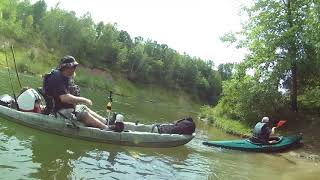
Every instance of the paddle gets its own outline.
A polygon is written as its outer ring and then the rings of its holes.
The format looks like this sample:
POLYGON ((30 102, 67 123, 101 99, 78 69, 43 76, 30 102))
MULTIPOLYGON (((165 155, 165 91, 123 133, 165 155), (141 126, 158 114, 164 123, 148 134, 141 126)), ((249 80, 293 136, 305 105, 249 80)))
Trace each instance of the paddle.
POLYGON ((282 125, 286 123, 286 120, 280 120, 277 124, 276 126, 277 128, 282 126, 282 125))

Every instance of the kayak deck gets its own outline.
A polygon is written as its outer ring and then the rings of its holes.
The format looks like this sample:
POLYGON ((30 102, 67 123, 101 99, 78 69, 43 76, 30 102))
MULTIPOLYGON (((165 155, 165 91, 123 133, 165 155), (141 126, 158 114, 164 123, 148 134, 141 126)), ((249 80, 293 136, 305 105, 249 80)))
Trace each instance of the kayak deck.
POLYGON ((261 144, 253 143, 248 139, 237 140, 221 141, 211 141, 203 142, 204 145, 219 147, 229 149, 246 151, 259 152, 274 152, 283 150, 287 149, 296 144, 299 143, 302 138, 302 135, 293 135, 289 136, 281 136, 279 141, 277 143, 273 144, 261 144))

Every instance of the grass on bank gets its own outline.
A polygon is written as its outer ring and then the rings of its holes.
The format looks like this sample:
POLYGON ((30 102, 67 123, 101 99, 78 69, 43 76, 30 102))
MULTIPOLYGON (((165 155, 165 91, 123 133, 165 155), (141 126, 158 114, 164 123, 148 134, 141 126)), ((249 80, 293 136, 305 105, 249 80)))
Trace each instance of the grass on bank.
MULTIPOLYGON (((91 74, 84 70, 84 68, 79 68, 76 79, 76 83, 80 85, 80 87, 95 91, 96 90, 105 91, 104 98, 105 98, 110 90, 128 97, 143 101, 147 101, 157 103, 165 103, 168 107, 181 105, 182 106, 189 106, 198 108, 199 107, 198 103, 192 101, 188 96, 188 95, 181 92, 168 91, 154 86, 137 86, 126 80, 107 80, 105 77, 91 74)), ((41 74, 34 75, 26 73, 19 73, 20 78, 22 86, 26 86, 30 87, 35 88, 42 86, 42 79, 41 74)), ((5 93, 12 94, 8 72, 8 68, 6 67, 0 66, 0 90, 1 94, 5 93)), ((10 72, 16 94, 19 94, 20 89, 16 74, 14 70, 10 68, 10 72)))
POLYGON ((226 132, 231 134, 236 135, 243 137, 250 137, 252 133, 252 127, 249 126, 244 123, 241 122, 236 120, 233 120, 224 116, 224 115, 219 112, 219 107, 211 108, 213 107, 207 106, 203 106, 200 110, 200 117, 201 119, 205 119, 212 124, 218 128, 219 128, 226 132))
MULTIPOLYGON (((200 103, 191 98, 191 96, 180 90, 179 91, 169 90, 155 85, 135 84, 127 80, 126 75, 119 72, 111 71, 114 69, 97 69, 86 67, 81 62, 77 69, 75 81, 81 88, 81 94, 86 97, 91 98, 94 102, 93 109, 101 111, 108 101, 109 90, 113 90, 114 94, 113 99, 115 103, 113 107, 116 110, 122 110, 130 117, 135 118, 140 116, 135 116, 136 111, 142 109, 146 109, 145 115, 149 117, 158 118, 157 121, 170 120, 164 117, 175 117, 173 114, 180 116, 190 115, 195 116, 200 108, 200 103), (116 96, 115 93, 123 94, 127 97, 116 96), (160 113, 156 117, 154 113, 160 113), (132 107, 134 104, 138 108, 132 107), (151 112, 147 110, 151 108, 151 112), (166 116, 161 115, 166 114, 166 116)), ((22 86, 27 86, 32 88, 36 88, 42 86, 42 75, 49 72, 57 66, 61 57, 56 54, 62 54, 53 50, 43 49, 35 47, 30 47, 15 43, 15 56, 17 67, 20 77, 22 86)), ((10 48, 1 46, 0 49, 0 95, 5 94, 13 95, 10 84, 7 65, 5 59, 5 51, 6 51, 16 96, 20 90, 15 71, 13 59, 10 48)), ((102 114, 105 115, 103 110, 102 114)))
MULTIPOLYGON (((77 70, 76 82, 83 88, 96 89, 107 91, 111 90, 118 93, 139 99, 139 98, 147 101, 158 102, 165 102, 169 105, 174 105, 176 104, 186 106, 199 106, 200 102, 195 102, 190 97, 190 96, 182 91, 176 91, 164 89, 162 87, 151 85, 140 85, 134 84, 127 80, 124 75, 118 74, 107 69, 101 73, 92 73, 93 69, 80 66, 77 70)), ((39 78, 37 86, 41 86, 42 81, 41 76, 55 68, 59 62, 60 58, 56 56, 57 52, 42 49, 34 47, 27 48, 25 45, 17 44, 14 48, 16 62, 18 71, 22 74, 31 75, 39 78)), ((15 76, 14 69, 14 65, 10 47, 2 47, 0 51, 0 68, 6 68, 7 66, 5 59, 5 51, 6 51, 10 69, 13 73, 11 74, 15 76)), ((24 83, 34 88, 32 84, 24 83)), ((7 73, 3 76, 8 77, 7 73)))

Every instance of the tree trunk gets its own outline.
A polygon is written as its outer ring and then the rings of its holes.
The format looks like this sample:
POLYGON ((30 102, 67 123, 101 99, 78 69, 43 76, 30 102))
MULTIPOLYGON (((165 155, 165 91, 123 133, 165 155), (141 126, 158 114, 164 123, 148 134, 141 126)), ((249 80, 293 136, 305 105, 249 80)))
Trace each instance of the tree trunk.
MULTIPOLYGON (((297 102, 297 56, 296 37, 294 31, 289 42, 289 46, 288 51, 289 59, 291 62, 291 88, 290 92, 291 106, 291 110, 292 112, 296 112, 298 111, 297 102)), ((287 3, 287 7, 288 19, 289 29, 293 28, 292 5, 291 7, 292 3, 291 0, 288 0, 287 3)))
MULTIPOLYGON (((297 112, 298 111, 297 102, 297 65, 295 60, 293 60, 292 63, 291 69, 292 73, 291 86, 291 109, 293 112, 297 112)), ((295 58, 295 55, 292 57, 290 58, 295 58)))

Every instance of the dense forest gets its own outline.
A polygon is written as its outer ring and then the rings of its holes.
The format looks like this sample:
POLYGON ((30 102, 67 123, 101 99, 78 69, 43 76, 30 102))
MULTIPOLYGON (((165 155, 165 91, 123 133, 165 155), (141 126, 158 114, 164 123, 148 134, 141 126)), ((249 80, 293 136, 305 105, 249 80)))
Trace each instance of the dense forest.
POLYGON ((274 118, 286 118, 300 114, 307 115, 318 116, 320 105, 320 0, 256 0, 251 7, 244 8, 242 12, 247 14, 249 20, 245 23, 241 32, 227 33, 223 39, 239 46, 247 48, 250 51, 244 61, 237 65, 231 79, 223 83, 223 95, 216 109, 218 113, 228 118, 250 123, 258 121, 258 117, 271 116, 274 118))
POLYGON ((164 88, 173 89, 182 89, 197 99, 210 104, 216 104, 222 90, 222 81, 230 76, 232 64, 223 64, 218 67, 215 66, 212 60, 203 60, 196 57, 192 57, 187 54, 179 54, 176 50, 172 49, 165 44, 160 44, 153 40, 140 37, 136 37, 132 38, 125 30, 119 30, 116 24, 106 24, 103 22, 95 23, 91 17, 90 13, 85 14, 80 17, 76 16, 75 12, 60 9, 58 4, 49 10, 44 0, 41 0, 31 4, 29 0, 1 0, 0 5, 0 33, 1 45, 19 43, 20 46, 27 46, 28 53, 26 61, 18 64, 19 71, 34 73, 44 73, 39 70, 29 66, 27 61, 40 63, 44 66, 48 65, 53 66, 62 55, 69 54, 74 56, 84 65, 92 68, 107 69, 113 72, 120 72, 131 81, 135 83, 146 84, 155 84, 164 88))

